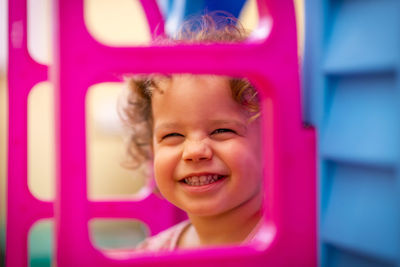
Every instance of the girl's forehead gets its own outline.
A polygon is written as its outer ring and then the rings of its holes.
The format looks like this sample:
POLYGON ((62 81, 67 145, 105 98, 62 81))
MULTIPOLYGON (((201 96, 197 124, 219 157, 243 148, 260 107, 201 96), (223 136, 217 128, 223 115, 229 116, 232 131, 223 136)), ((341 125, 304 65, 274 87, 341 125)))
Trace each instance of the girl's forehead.
POLYGON ((154 94, 152 103, 153 113, 153 118, 156 123, 161 120, 169 120, 173 118, 182 118, 183 120, 198 121, 212 118, 225 119, 232 117, 245 118, 245 114, 242 106, 234 100, 227 79, 213 76, 191 76, 185 75, 172 78, 170 86, 163 88, 157 93, 154 94))
MULTIPOLYGON (((159 82, 155 82, 156 89, 152 98, 152 104, 153 114, 157 114, 161 106, 165 106, 169 108, 179 107, 189 112, 195 111, 196 105, 200 106, 203 113, 211 110, 220 111, 233 110, 248 118, 254 117, 259 115, 259 109, 255 110, 250 110, 251 106, 247 103, 241 99, 246 93, 250 95, 257 96, 254 87, 248 88, 249 83, 240 84, 232 84, 232 78, 227 76, 211 75, 176 74, 175 75, 160 77, 159 82), (248 92, 245 91, 247 87, 248 92), (239 98, 235 97, 239 95, 239 98)), ((254 102, 257 99, 249 99, 254 102)))
POLYGON ((229 81, 228 77, 209 74, 172 74, 174 75, 162 76, 157 76, 154 80, 158 88, 162 90, 165 90, 171 87, 180 86, 187 84, 194 83, 211 84, 211 83, 215 84, 228 85, 228 81, 229 81))
POLYGON ((162 81, 154 92, 152 102, 158 106, 159 104, 174 105, 179 105, 190 109, 190 105, 202 104, 204 110, 204 105, 208 106, 211 104, 216 105, 224 103, 233 106, 239 105, 234 99, 233 99, 228 80, 224 77, 219 77, 212 75, 178 75, 162 81))

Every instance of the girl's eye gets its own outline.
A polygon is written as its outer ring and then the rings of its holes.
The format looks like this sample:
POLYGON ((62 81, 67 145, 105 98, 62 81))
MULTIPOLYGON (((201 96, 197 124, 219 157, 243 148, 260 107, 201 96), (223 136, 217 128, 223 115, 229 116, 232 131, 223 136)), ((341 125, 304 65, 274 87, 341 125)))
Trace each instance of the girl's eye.
POLYGON ((171 133, 164 135, 161 139, 163 140, 170 137, 183 137, 183 135, 178 133, 171 133))
POLYGON ((220 128, 215 130, 211 133, 214 134, 229 133, 235 133, 237 132, 233 130, 228 128, 220 128))

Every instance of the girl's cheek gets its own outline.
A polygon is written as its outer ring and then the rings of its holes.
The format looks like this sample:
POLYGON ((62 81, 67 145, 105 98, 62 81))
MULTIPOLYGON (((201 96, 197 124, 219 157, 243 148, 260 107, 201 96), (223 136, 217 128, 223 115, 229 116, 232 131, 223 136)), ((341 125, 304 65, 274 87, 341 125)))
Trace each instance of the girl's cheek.
POLYGON ((166 148, 159 148, 154 151, 154 165, 156 169, 160 169, 161 168, 165 170, 169 168, 173 168, 174 162, 177 160, 175 154, 173 150, 166 148))

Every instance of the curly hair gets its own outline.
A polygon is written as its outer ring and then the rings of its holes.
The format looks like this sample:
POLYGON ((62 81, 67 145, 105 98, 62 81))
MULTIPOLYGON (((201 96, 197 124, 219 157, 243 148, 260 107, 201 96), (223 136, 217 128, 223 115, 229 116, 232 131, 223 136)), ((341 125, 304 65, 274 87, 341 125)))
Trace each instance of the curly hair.
MULTIPOLYGON (((129 158, 125 164, 127 167, 135 168, 152 159, 152 153, 153 120, 152 113, 152 93, 156 90, 160 90, 159 85, 163 79, 168 79, 172 76, 164 75, 152 74, 150 75, 134 75, 127 79, 128 94, 122 110, 122 117, 129 130, 128 152, 129 158)), ((158 44, 205 43, 226 42, 230 43, 244 41, 248 35, 243 27, 234 17, 230 16, 223 12, 207 14, 193 18, 184 23, 181 29, 174 38, 160 38, 154 41, 158 44)), ((229 77, 229 85, 232 93, 232 97, 237 103, 241 104, 250 115, 250 120, 254 119, 260 115, 259 99, 256 90, 247 79, 241 78, 229 77)))

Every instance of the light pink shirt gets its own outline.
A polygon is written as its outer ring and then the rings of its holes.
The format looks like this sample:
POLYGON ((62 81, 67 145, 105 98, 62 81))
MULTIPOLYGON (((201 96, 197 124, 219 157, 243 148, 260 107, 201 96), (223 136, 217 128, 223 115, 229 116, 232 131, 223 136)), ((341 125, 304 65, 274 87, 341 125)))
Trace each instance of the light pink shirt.
MULTIPOLYGON (((160 252, 173 251, 178 248, 178 242, 180 237, 185 230, 191 225, 190 221, 185 220, 165 230, 154 236, 150 237, 146 239, 138 245, 135 249, 124 250, 120 250, 106 251, 107 255, 114 257, 125 257, 134 254, 142 252, 160 252)), ((262 233, 262 219, 253 230, 244 241, 243 243, 259 242, 258 233, 262 233)))

